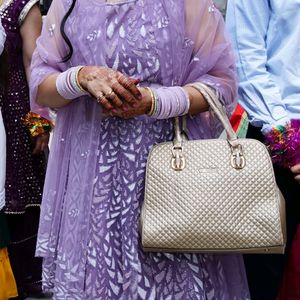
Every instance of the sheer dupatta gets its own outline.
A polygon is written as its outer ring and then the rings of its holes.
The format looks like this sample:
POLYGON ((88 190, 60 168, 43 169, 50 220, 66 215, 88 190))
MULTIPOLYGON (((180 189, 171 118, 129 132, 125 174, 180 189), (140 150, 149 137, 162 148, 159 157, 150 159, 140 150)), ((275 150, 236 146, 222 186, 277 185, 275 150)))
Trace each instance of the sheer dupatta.
MULTIPOLYGON (((229 39, 226 35, 223 17, 222 16, 211 0, 200 1, 194 0, 185 0, 186 22, 186 39, 185 43, 192 44, 190 50, 186 52, 182 60, 175 72, 181 74, 180 85, 199 81, 208 85, 215 89, 228 115, 232 113, 236 104, 237 86, 237 82, 235 66, 235 57, 229 39)), ((189 138, 193 139, 214 138, 218 137, 223 129, 221 125, 212 112, 206 112, 193 117, 188 118, 187 125, 189 138)))
MULTIPOLYGON (((72 101, 68 106, 58 110, 56 124, 49 161, 44 192, 37 248, 37 255, 44 257, 46 263, 52 264, 53 272, 50 276, 55 277, 55 267, 61 264, 69 266, 64 273, 59 272, 57 276, 65 276, 60 279, 69 282, 69 290, 83 291, 86 260, 86 249, 94 184, 101 118, 101 107, 89 96, 72 101)), ((200 81, 210 85, 220 94, 220 98, 229 113, 232 109, 236 92, 234 61, 230 45, 224 35, 224 25, 222 16, 214 6, 211 0, 162 0, 163 5, 169 18, 168 29, 171 35, 169 50, 158 48, 161 69, 163 80, 162 84, 166 86, 179 85, 200 81)), ((93 7, 92 1, 78 0, 74 10, 67 23, 66 30, 74 48, 74 53, 69 63, 61 63, 67 49, 59 30, 61 21, 66 12, 69 2, 65 0, 54 0, 44 23, 42 34, 37 43, 37 48, 32 59, 31 94, 32 109, 47 118, 47 109, 38 106, 35 101, 39 84, 52 73, 61 72, 74 65, 105 65, 105 38, 96 34, 97 44, 90 44, 86 42, 87 35, 96 25, 100 28, 105 28, 106 10, 100 7, 93 7), (79 29, 75 32, 74 25, 81 21, 79 29)), ((190 139, 217 137, 221 130, 211 111, 187 119, 190 139)), ((164 36, 156 35, 157 45, 164 36)))

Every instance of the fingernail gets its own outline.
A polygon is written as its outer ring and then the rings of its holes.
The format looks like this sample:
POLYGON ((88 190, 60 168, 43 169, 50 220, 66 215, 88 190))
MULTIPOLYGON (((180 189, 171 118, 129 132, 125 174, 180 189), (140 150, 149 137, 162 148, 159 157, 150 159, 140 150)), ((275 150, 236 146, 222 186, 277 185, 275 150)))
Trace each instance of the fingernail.
POLYGON ((113 109, 112 112, 114 113, 118 113, 118 110, 117 109, 113 109))
POLYGON ((139 104, 137 103, 133 103, 133 105, 131 105, 135 108, 139 106, 139 104))
POLYGON ((143 98, 142 94, 139 94, 138 97, 139 100, 142 100, 143 98))

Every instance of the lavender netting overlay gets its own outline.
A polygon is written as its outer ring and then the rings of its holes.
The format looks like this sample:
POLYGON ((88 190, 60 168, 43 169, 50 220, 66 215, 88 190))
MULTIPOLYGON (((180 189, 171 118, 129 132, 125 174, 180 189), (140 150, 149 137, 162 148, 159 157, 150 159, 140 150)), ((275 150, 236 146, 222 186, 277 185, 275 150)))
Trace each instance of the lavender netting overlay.
MULTIPOLYGON (((145 299, 249 299, 242 257, 233 255, 214 255, 145 253, 141 250, 138 229, 141 204, 143 200, 145 168, 148 152, 154 144, 172 139, 173 120, 157 120, 144 116, 128 120, 101 117, 101 107, 90 96, 85 96, 58 110, 44 193, 37 249, 37 255, 44 257, 44 288, 54 291, 54 299, 122 299, 126 300, 145 299)), ((228 113, 233 109, 236 90, 233 53, 223 33, 224 27, 222 17, 210 0, 197 1, 163 0, 129 0, 116 3, 92 0, 88 1, 78 0, 74 10, 67 22, 66 30, 74 48, 74 54, 68 63, 60 63, 67 50, 59 30, 61 20, 70 4, 68 0, 54 0, 43 26, 43 31, 33 58, 31 88, 32 108, 47 117, 47 111, 35 104, 37 86, 51 73, 63 71, 72 66, 83 65, 94 65, 107 66, 139 79, 146 85, 156 84, 165 86, 182 85, 192 82, 201 81, 214 87, 219 93, 228 113)), ((212 113, 208 112, 188 119, 189 138, 195 139, 217 137, 222 129, 212 113)))

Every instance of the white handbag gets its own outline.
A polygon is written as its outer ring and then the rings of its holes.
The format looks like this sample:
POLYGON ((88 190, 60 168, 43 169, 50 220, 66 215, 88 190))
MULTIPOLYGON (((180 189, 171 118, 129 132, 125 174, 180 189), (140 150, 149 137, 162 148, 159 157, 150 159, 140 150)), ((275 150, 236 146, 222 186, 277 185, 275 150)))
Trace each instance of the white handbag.
POLYGON ((271 160, 267 148, 258 141, 250 139, 237 139, 223 108, 216 96, 207 86, 197 83, 192 86, 198 89, 206 98, 211 108, 219 118, 227 134, 227 139, 217 139, 189 141, 184 138, 179 125, 179 118, 175 119, 175 137, 173 142, 167 142, 154 146, 148 157, 146 176, 145 197, 141 214, 141 226, 142 246, 145 251, 166 252, 232 253, 283 253, 285 246, 285 209, 284 200, 276 184, 271 160))

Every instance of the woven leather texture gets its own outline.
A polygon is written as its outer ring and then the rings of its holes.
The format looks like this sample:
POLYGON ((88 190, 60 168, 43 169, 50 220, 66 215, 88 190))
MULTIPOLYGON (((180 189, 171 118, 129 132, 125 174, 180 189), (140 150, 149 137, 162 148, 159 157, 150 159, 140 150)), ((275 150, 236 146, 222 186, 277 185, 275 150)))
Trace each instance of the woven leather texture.
POLYGON ((265 146, 256 140, 246 139, 240 139, 239 142, 243 147, 246 164, 243 169, 235 169, 230 165, 231 149, 227 140, 210 140, 185 141, 183 145, 183 151, 187 166, 181 171, 175 171, 171 166, 173 142, 156 145, 149 155, 146 176, 145 199, 142 209, 141 222, 142 244, 145 251, 207 252, 224 253, 229 252, 252 253, 268 252, 273 253, 283 252, 285 241, 284 225, 285 221, 284 205, 280 202, 280 193, 276 185, 271 160, 265 146))

